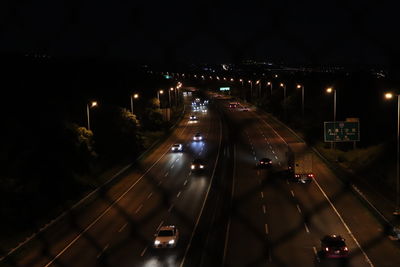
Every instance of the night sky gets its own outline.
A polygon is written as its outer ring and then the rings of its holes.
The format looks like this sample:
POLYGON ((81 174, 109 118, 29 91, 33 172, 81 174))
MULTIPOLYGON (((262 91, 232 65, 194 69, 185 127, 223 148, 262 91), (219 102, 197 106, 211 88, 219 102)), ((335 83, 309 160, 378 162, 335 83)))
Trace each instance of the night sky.
POLYGON ((136 60, 142 62, 157 63, 164 62, 236 62, 248 58, 259 60, 283 61, 296 64, 300 63, 377 64, 394 65, 398 60, 399 35, 398 8, 393 1, 287 1, 283 0, 269 1, 173 1, 81 0, 48 0, 20 1, 10 0, 0 2, 0 50, 2 54, 31 54, 38 53, 66 57, 87 57, 136 60))

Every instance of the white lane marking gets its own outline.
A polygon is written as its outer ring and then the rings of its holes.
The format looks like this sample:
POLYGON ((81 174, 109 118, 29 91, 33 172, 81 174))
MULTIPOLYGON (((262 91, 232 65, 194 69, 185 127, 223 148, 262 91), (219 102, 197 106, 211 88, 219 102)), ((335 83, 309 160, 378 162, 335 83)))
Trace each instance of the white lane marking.
POLYGON ((184 182, 184 185, 185 187, 188 181, 187 178, 184 182))
POLYGON ((266 206, 265 205, 261 206, 263 207, 263 213, 266 214, 266 206))
POLYGON ((272 153, 275 154, 275 152, 276 151, 272 150, 272 153))
POLYGON ((201 151, 197 154, 200 156, 201 155, 201 151))
POLYGON ((165 177, 167 177, 169 174, 169 172, 166 172, 164 176, 165 177))
POLYGON ((161 221, 156 230, 160 229, 160 228, 164 222, 165 221, 161 221))
POLYGON ((170 209, 169 207, 168 212, 171 212, 174 206, 174 204, 171 204, 170 209))
POLYGON ((264 195, 262 191, 261 192, 261 197, 264 198, 264 195))
POLYGON ((281 162, 278 162, 278 165, 281 166, 281 162))
POLYGON ((318 187, 322 193, 329 203, 332 208, 339 218, 345 227, 349 234, 355 242, 358 247, 363 254, 366 260, 369 264, 370 266, 374 266, 373 264, 355 237, 344 220, 326 194, 322 189, 316 179, 314 179, 315 183, 318 187))
POLYGON ((302 213, 302 212, 300 207, 297 203, 296 206, 300 214, 302 213))
POLYGON ((273 149, 271 145, 269 145, 270 149, 272 150, 273 149))
MULTIPOLYGON (((347 225, 333 204, 322 189, 316 179, 313 180, 317 183, 315 183, 318 187, 322 193, 328 201, 335 212, 340 219, 343 224, 352 238, 355 242, 363 254, 370 266, 374 266, 373 264, 365 252, 361 247, 359 243, 352 233, 347 225)), ((270 128, 273 130, 276 135, 277 136, 287 145, 289 144, 284 140, 282 136, 278 134, 274 128, 264 120, 261 116, 256 113, 255 113, 260 119, 262 121, 270 128)))
MULTIPOLYGON (((132 184, 115 200, 111 203, 109 207, 105 210, 93 221, 84 229, 71 241, 56 255, 43 267, 47 267, 49 266, 55 261, 68 249, 85 233, 92 227, 103 217, 126 195, 142 180, 144 176, 148 174, 153 167, 169 152, 168 148, 160 157, 156 162, 155 162, 132 184)), ((158 183, 161 184, 161 181, 158 183)))
POLYGON ((162 182, 161 180, 160 180, 157 185, 160 186, 162 182))
POLYGON ((317 250, 315 246, 313 246, 313 250, 316 258, 318 262, 320 262, 320 258, 319 258, 317 250))
POLYGON ((304 223, 305 229, 308 234, 310 233, 309 229, 306 223, 304 223))
POLYGON ((254 157, 254 160, 257 161, 257 159, 258 158, 254 157))
POLYGON ((177 197, 178 199, 181 194, 181 191, 179 191, 177 195, 177 197))
POLYGON ((200 219, 201 216, 203 212, 206 200, 207 200, 208 196, 215 174, 217 163, 220 155, 220 151, 222 142, 222 124, 221 117, 219 121, 220 127, 220 131, 219 142, 216 160, 214 164, 214 168, 211 177, 205 198, 202 205, 199 215, 197 218, 196 223, 193 229, 189 242, 188 246, 187 246, 183 257, 181 262, 179 266, 181 267, 184 265, 188 251, 189 251, 194 235, 195 232, 198 226, 200 219))
POLYGON ((173 169, 174 168, 174 164, 172 164, 170 168, 173 169))
POLYGON ((269 234, 269 231, 268 224, 265 224, 265 230, 266 234, 269 234))
POLYGON ((293 191, 294 190, 291 190, 291 194, 294 198, 295 196, 295 195, 293 191))
POLYGON ((118 231, 118 232, 122 232, 123 230, 127 225, 127 223, 125 223, 118 231))
POLYGON ((135 210, 135 214, 136 214, 140 211, 143 206, 143 204, 142 204, 135 210))
POLYGON ((109 244, 107 244, 97 256, 97 258, 100 258, 101 256, 109 246, 109 244))
POLYGON ((275 156, 276 159, 279 159, 277 158, 279 157, 275 156))
POLYGON ((144 248, 144 249, 140 255, 142 258, 145 253, 148 247, 144 248))
POLYGON ((178 162, 180 159, 181 158, 177 158, 175 162, 178 162))
POLYGON ((149 193, 149 195, 147 197, 147 199, 150 199, 153 194, 153 192, 149 193))

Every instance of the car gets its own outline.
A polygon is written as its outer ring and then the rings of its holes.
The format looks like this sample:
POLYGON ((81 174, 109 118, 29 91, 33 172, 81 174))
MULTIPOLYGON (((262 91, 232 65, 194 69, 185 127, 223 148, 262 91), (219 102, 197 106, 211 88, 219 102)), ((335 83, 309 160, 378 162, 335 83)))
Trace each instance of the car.
POLYGON ((249 108, 247 107, 242 107, 242 109, 240 110, 247 112, 245 111, 249 111, 249 108))
POLYGON ((258 167, 263 168, 267 168, 272 166, 272 160, 268 158, 262 158, 258 161, 257 165, 258 167))
POLYGON ((179 152, 183 151, 183 145, 179 143, 175 143, 177 144, 173 144, 171 148, 171 151, 174 152, 179 152))
POLYGON ((205 162, 201 159, 194 159, 191 165, 191 170, 194 172, 201 171, 205 169, 205 162))
POLYGON ((193 140, 196 141, 202 141, 203 139, 202 135, 200 134, 202 133, 197 132, 199 133, 197 133, 193 136, 193 140))
POLYGON ((236 108, 237 107, 237 103, 235 103, 231 102, 230 104, 229 102, 229 108, 236 108))
POLYGON ((329 258, 345 258, 348 256, 349 252, 348 248, 345 242, 345 239, 340 236, 341 235, 331 234, 333 235, 328 235, 324 236, 321 240, 321 251, 324 257, 329 258))
POLYGON ((177 228, 173 225, 168 225, 170 226, 162 226, 160 227, 155 235, 154 244, 152 245, 156 248, 171 248, 176 247, 179 237, 179 232, 177 228))
POLYGON ((198 117, 194 115, 190 115, 189 119, 189 123, 197 123, 198 119, 198 117))

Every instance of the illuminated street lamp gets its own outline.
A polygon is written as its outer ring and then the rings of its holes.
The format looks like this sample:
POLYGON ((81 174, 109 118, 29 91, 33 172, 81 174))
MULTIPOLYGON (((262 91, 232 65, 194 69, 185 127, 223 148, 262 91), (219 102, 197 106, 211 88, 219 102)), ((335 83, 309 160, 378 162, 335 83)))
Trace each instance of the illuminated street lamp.
POLYGON ((250 95, 250 99, 252 99, 252 92, 253 82, 250 80, 248 80, 248 83, 250 83, 250 87, 251 91, 250 95))
POLYGON ((305 114, 304 109, 304 85, 302 84, 297 84, 296 87, 298 89, 302 89, 302 114, 304 120, 304 112, 305 114))
POLYGON ((90 131, 91 131, 90 122, 90 111, 89 113, 90 108, 93 108, 99 105, 98 104, 96 101, 93 101, 87 104, 87 122, 88 128, 86 128, 90 131))
POLYGON ((243 79, 239 79, 239 80, 241 83, 243 87, 243 79))
MULTIPOLYGON (((396 205, 395 210, 392 215, 400 215, 400 198, 399 194, 400 186, 400 169, 399 162, 400 158, 399 155, 400 149, 399 145, 400 127, 400 96, 398 93, 397 96, 397 145, 397 150, 396 171, 396 205)), ((390 99, 394 98, 395 94, 389 92, 385 93, 385 99, 390 99)))
POLYGON ((158 90, 157 92, 157 96, 159 103, 159 107, 161 108, 160 94, 163 94, 165 92, 162 90, 158 90))
POLYGON ((168 92, 169 100, 168 104, 169 102, 169 107, 171 107, 171 93, 169 92, 174 91, 174 89, 172 86, 168 92))
POLYGON ((132 93, 130 97, 131 103, 131 111, 132 115, 134 113, 133 104, 134 99, 138 99, 139 98, 139 94, 137 93, 133 94, 132 93))
POLYGON ((259 85, 258 96, 259 98, 261 95, 261 81, 259 80, 257 80, 256 83, 257 84, 259 85))
POLYGON ((284 97, 283 101, 284 111, 284 117, 286 120, 286 85, 284 83, 280 83, 280 87, 282 87, 284 91, 284 97))
POLYGON ((332 146, 335 150, 336 133, 336 89, 335 89, 331 87, 330 87, 326 89, 326 92, 329 93, 333 93, 334 95, 334 109, 333 113, 334 117, 334 141, 332 142, 332 146))
POLYGON ((269 80, 267 83, 268 86, 270 86, 271 94, 272 96, 272 84, 269 80))
POLYGON ((231 78, 230 81, 233 82, 234 80, 235 79, 231 78))

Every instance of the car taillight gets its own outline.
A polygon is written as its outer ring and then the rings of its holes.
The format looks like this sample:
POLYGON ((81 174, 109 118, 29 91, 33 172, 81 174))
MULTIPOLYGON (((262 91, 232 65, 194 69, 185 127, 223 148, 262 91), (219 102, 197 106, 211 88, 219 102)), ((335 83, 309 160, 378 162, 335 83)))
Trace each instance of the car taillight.
POLYGON ((326 246, 325 251, 329 251, 329 248, 327 247, 326 246))
POLYGON ((344 251, 348 251, 348 248, 346 247, 344 247, 344 251))

